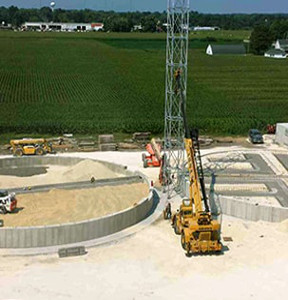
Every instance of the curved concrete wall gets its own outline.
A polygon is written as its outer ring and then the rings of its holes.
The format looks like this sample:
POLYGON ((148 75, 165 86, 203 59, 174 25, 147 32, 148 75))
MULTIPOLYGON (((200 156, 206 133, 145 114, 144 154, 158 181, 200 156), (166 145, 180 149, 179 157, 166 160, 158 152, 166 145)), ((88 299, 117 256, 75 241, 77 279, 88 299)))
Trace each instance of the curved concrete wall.
POLYGON ((50 156, 35 156, 4 158, 0 159, 0 168, 6 168, 14 166, 20 167, 31 166, 36 166, 57 165, 72 166, 82 161, 87 160, 92 160, 100 163, 104 165, 108 168, 115 172, 120 173, 126 175, 133 175, 133 172, 129 171, 123 166, 108 162, 101 161, 99 160, 79 158, 73 157, 58 156, 56 155, 50 156))
POLYGON ((221 206, 222 213, 239 218, 247 220, 256 221, 263 220, 261 221, 276 222, 280 222, 288 218, 288 208, 284 207, 278 207, 258 205, 253 204, 220 196, 218 196, 219 201, 221 206))
POLYGON ((91 240, 115 233, 133 225, 141 221, 150 214, 154 205, 153 200, 153 194, 151 189, 148 197, 144 199, 136 206, 117 213, 94 219, 81 222, 55 225, 48 226, 30 227, 6 228, 4 227, 0 229, 0 248, 20 248, 43 247, 76 243, 91 240))
MULTIPOLYGON (((5 228, 7 227, 0 228, 0 248, 26 248, 45 247, 70 244, 91 240, 115 233, 138 223, 150 215, 155 205, 153 197, 153 190, 147 178, 142 174, 138 172, 136 174, 142 177, 149 186, 150 191, 148 197, 139 202, 138 205, 116 213, 102 217, 80 222, 52 225, 48 226, 5 228)), ((46 161, 46 156, 43 161, 37 157, 32 160, 29 158, 19 159, 19 163, 24 166, 28 164, 35 164, 35 160, 39 164, 51 164, 51 157, 47 157, 49 162, 46 161)), ((103 163, 119 172, 120 171, 130 174, 135 174, 119 166, 108 163, 103 163)), ((0 167, 15 165, 15 159, 18 160, 18 158, 6 160, 0 160, 0 167)), ((66 163, 73 161, 75 164, 83 159, 67 158, 66 163)), ((52 157, 53 161, 57 164, 63 163, 63 156, 59 161, 57 157, 52 157)))

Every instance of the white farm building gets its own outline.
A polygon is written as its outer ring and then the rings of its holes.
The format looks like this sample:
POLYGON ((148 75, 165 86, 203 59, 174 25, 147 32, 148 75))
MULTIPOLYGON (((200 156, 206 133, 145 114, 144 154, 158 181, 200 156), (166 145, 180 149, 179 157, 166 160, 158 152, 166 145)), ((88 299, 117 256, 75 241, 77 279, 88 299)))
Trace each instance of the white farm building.
POLYGON ((28 30, 35 31, 65 31, 69 32, 78 31, 101 31, 105 28, 103 23, 56 23, 50 22, 52 23, 46 22, 25 22, 22 26, 22 30, 25 31, 30 31, 28 30))
POLYGON ((243 44, 237 45, 232 45, 228 44, 224 45, 217 45, 209 44, 206 50, 206 54, 209 55, 246 55, 246 50, 243 44))
POLYGON ((284 145, 288 146, 288 123, 278 123, 276 128, 276 132, 275 141, 277 144, 284 145))
POLYGON ((265 52, 264 56, 266 57, 280 59, 285 59, 287 57, 287 53, 283 50, 279 49, 272 49, 274 48, 271 49, 266 52, 265 52))
POLYGON ((192 30, 195 31, 213 31, 220 30, 220 27, 203 26, 202 27, 200 26, 195 26, 197 27, 192 27, 192 30))
POLYGON ((275 44, 275 49, 279 49, 283 51, 288 52, 288 39, 278 39, 275 44))

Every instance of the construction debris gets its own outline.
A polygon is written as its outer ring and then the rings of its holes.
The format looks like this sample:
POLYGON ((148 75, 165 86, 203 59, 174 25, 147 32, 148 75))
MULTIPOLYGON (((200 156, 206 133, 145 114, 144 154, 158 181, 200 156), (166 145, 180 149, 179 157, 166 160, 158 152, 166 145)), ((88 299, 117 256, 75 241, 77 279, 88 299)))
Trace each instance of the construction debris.
POLYGON ((102 144, 107 144, 114 143, 114 135, 112 134, 107 135, 109 134, 105 135, 99 135, 98 139, 98 143, 99 145, 102 144))
POLYGON ((99 135, 98 140, 99 150, 102 151, 115 151, 117 150, 117 146, 115 142, 114 144, 114 135, 112 134, 108 134, 110 135, 99 135))
POLYGON ((133 143, 133 142, 128 143, 124 142, 126 143, 118 143, 118 149, 129 150, 133 150, 133 149, 137 150, 142 149, 139 146, 139 145, 133 143))
POLYGON ((75 256, 78 256, 87 254, 87 251, 86 251, 84 246, 77 246, 79 247, 62 248, 58 250, 58 252, 59 258, 75 256))
POLYGON ((151 132, 135 132, 133 135, 133 140, 137 142, 145 142, 150 140, 151 138, 151 132))
POLYGON ((117 145, 114 143, 110 143, 108 144, 100 144, 99 146, 99 150, 102 151, 116 151, 117 149, 117 145))

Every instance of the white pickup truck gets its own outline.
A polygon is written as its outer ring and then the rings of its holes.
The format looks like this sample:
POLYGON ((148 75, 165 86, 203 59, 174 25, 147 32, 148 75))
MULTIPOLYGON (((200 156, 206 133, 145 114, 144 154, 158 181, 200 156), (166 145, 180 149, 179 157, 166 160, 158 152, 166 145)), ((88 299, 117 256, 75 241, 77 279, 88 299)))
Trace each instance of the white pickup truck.
POLYGON ((13 211, 17 206, 17 201, 15 197, 15 193, 8 193, 8 191, 4 190, 0 190, 0 214, 5 214, 8 212, 13 212, 13 211))

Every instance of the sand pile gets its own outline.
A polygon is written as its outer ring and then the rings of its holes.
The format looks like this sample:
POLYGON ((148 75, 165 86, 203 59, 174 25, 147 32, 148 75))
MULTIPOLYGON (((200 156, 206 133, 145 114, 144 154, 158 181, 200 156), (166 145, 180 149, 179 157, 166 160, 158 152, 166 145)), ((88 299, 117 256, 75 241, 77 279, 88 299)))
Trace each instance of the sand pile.
POLYGON ((142 183, 137 183, 118 186, 111 186, 94 188, 83 190, 52 190, 46 193, 41 193, 18 195, 18 208, 24 208, 17 213, 2 215, 1 217, 4 221, 5 227, 12 227, 49 225, 81 221, 106 215, 132 207, 141 200, 148 196, 149 190, 146 184, 142 183))
POLYGON ((288 233, 288 219, 287 219, 283 221, 279 224, 278 223, 277 229, 282 232, 288 233))
POLYGON ((114 172, 103 164, 102 163, 87 159, 88 160, 84 160, 73 166, 66 166, 50 165, 47 170, 47 173, 43 174, 26 177, 8 176, 0 175, 0 188, 12 188, 32 186, 39 185, 60 183, 73 182, 81 181, 90 180, 92 176, 96 179, 102 179, 120 177, 125 175, 114 172))
POLYGON ((82 181, 89 180, 92 176, 96 179, 100 179, 118 177, 119 175, 114 172, 101 163, 95 161, 89 160, 85 160, 80 162, 74 166, 70 167, 65 171, 62 174, 63 178, 73 181, 82 181))

